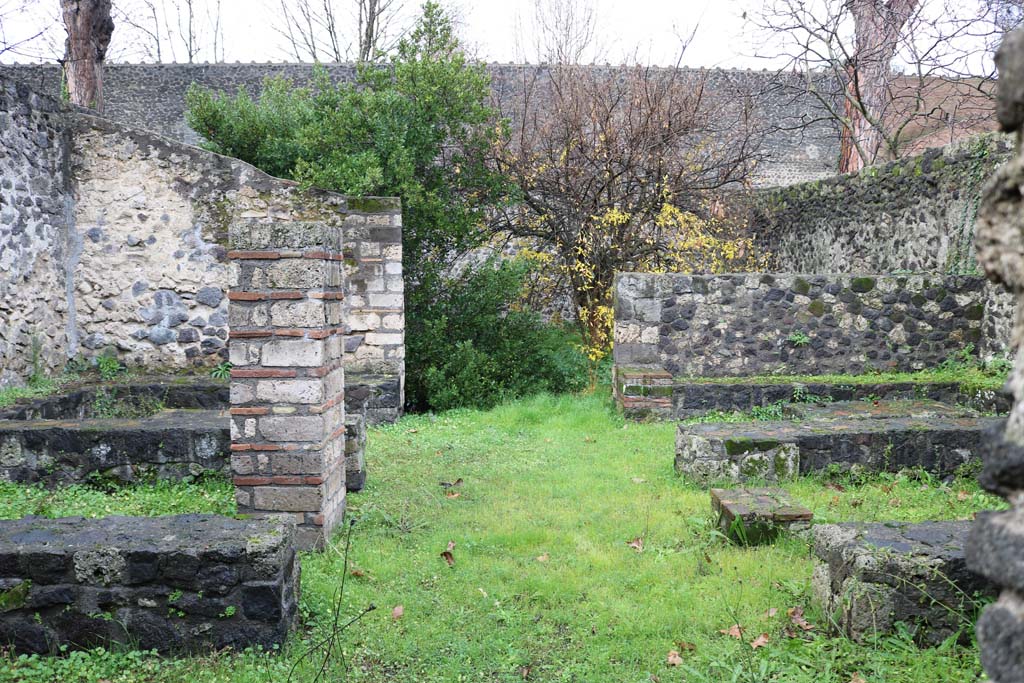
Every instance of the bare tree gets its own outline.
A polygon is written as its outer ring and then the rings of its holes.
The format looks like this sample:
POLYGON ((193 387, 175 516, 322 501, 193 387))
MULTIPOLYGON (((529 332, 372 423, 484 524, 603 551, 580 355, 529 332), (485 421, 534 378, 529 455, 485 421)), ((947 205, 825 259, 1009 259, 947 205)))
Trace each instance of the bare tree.
POLYGON ((401 0, 280 0, 279 10, 284 25, 277 30, 285 40, 288 53, 292 58, 302 61, 345 61, 350 58, 354 42, 356 59, 361 62, 371 61, 379 51, 384 51, 388 47, 385 43, 392 23, 402 6, 401 0), (349 8, 356 25, 356 34, 352 36, 345 31, 344 6, 349 8))
POLYGON ((604 52, 597 42, 597 13, 595 7, 586 0, 534 0, 532 8, 532 24, 528 28, 520 27, 518 40, 520 56, 525 62, 532 52, 536 59, 544 63, 563 64, 581 64, 584 60, 595 61, 604 52))
POLYGON ((22 16, 31 11, 36 11, 40 0, 0 0, 0 57, 6 54, 18 57, 39 57, 40 53, 35 44, 48 32, 44 21, 39 26, 25 30, 13 30, 12 25, 17 17, 22 16))
POLYGON ((810 92, 818 101, 825 116, 839 129, 842 142, 840 171, 849 172, 883 159, 895 158, 928 143, 944 142, 935 136, 947 134, 953 137, 991 127, 994 69, 989 56, 993 44, 1014 20, 1018 0, 767 0, 752 20, 761 31, 759 56, 782 60, 785 67, 804 74, 802 95, 810 92))
POLYGON ((103 65, 114 28, 114 23, 111 16, 111 0, 61 0, 62 14, 67 33, 63 63, 65 78, 70 102, 102 111, 103 65))
POLYGON ((567 283, 577 318, 582 322, 590 347, 598 346, 609 330, 611 281, 616 271, 659 267, 705 269, 715 241, 708 210, 717 191, 742 187, 759 158, 760 134, 753 121, 751 99, 740 82, 716 82, 714 96, 708 95, 708 71, 638 66, 602 67, 558 64, 542 69, 526 68, 521 71, 522 85, 510 89, 509 101, 497 103, 512 128, 506 145, 499 151, 497 164, 518 183, 523 199, 499 218, 499 227, 516 236, 539 242, 542 249, 554 254, 567 283), (688 241, 700 232, 707 240, 688 241))
POLYGON ((177 61, 179 55, 187 62, 192 63, 201 59, 217 62, 224 61, 225 54, 224 33, 220 0, 118 0, 113 11, 122 30, 118 34, 117 46, 122 57, 139 58, 160 63, 169 57, 170 61, 177 61))

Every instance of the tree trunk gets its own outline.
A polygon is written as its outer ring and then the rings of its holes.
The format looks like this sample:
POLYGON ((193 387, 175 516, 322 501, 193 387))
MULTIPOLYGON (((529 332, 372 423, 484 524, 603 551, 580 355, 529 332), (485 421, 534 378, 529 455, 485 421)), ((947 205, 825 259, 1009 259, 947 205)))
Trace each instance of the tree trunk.
POLYGON ((920 0, 847 0, 855 25, 855 44, 852 62, 849 66, 844 105, 846 120, 842 133, 840 172, 853 172, 875 162, 884 143, 884 126, 888 97, 887 93, 892 63, 902 31, 920 0))
POLYGON ((63 18, 67 33, 64 62, 64 73, 70 101, 74 104, 102 111, 103 64, 114 26, 111 16, 111 0, 60 0, 63 18))

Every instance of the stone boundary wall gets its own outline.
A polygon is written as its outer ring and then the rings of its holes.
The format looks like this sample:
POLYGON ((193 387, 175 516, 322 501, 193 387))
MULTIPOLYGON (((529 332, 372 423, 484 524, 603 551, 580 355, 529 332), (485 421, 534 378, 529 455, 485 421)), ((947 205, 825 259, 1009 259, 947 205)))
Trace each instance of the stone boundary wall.
POLYGON ((45 519, 31 516, 16 520, 0 520, 0 646, 12 645, 16 653, 62 654, 61 648, 121 647, 165 653, 195 653, 260 646, 267 649, 283 645, 298 612, 299 567, 290 526, 273 520, 242 520, 206 514, 174 516, 45 519))
MULTIPOLYGON (((229 266, 227 256, 228 226, 237 217, 283 221, 305 220, 314 205, 295 183, 272 178, 247 164, 86 113, 63 109, 60 104, 0 76, 0 119, 13 122, 0 133, 12 152, 0 157, 6 181, 0 181, 0 265, 0 300, 0 385, 22 383, 32 370, 33 344, 38 345, 40 370, 58 372, 69 358, 112 352, 131 364, 155 369, 213 365, 227 359, 229 266)), ((375 409, 374 418, 392 420, 401 414, 404 398, 404 319, 400 202, 394 198, 351 198, 330 209, 344 212, 352 327, 347 359, 354 372, 369 372, 394 386, 375 409)))
POLYGON ((1024 679, 1024 573, 1021 560, 1024 555, 1024 387, 1024 357, 1020 348, 1024 330, 1024 200, 1020 191, 1024 181, 1024 152, 1021 148, 1021 135, 1024 130, 1024 30, 1017 29, 1006 37, 996 56, 999 72, 997 114, 1003 131, 1017 134, 1017 148, 1011 160, 998 169, 987 185, 978 220, 975 239, 979 261, 990 278, 999 283, 1012 295, 1016 310, 1012 341, 1017 344, 1018 351, 1007 387, 1012 394, 1014 403, 1004 426, 994 430, 985 444, 984 466, 980 479, 983 487, 1009 500, 1009 510, 978 513, 966 550, 969 568, 1003 588, 1000 597, 983 611, 976 628, 983 666, 993 683, 1016 683, 1024 679))
POLYGON ((759 274, 697 275, 619 273, 615 282, 614 361, 617 369, 661 369, 673 377, 718 377, 784 374, 855 374, 878 369, 903 371, 934 367, 954 354, 979 343, 985 306, 984 283, 981 277, 924 275, 882 276, 759 274))
MULTIPOLYGON (((327 212, 326 220, 315 222, 236 221, 230 228, 232 279, 229 293, 231 330, 231 406, 232 466, 239 512, 246 514, 286 513, 298 525, 299 545, 306 548, 322 545, 344 513, 346 498, 345 473, 345 370, 344 366, 345 302, 341 212, 327 212)), ((342 209, 344 200, 334 196, 335 208, 342 209)))
MULTIPOLYGON (((704 79, 703 96, 714 105, 732 106, 738 91, 755 93, 753 120, 769 134, 761 148, 768 154, 756 171, 756 183, 763 187, 823 178, 834 173, 839 159, 839 135, 828 122, 820 103, 804 90, 802 74, 759 71, 682 68, 684 79, 704 79)), ((266 76, 282 76, 302 85, 311 81, 312 63, 223 63, 215 64, 107 64, 104 72, 105 115, 133 126, 151 130, 194 145, 200 139, 186 124, 184 94, 192 83, 234 94, 240 86, 257 95, 266 76)), ((528 85, 545 81, 547 65, 497 64, 485 65, 492 79, 492 89, 497 105, 506 111, 528 85)), ((54 64, 2 64, 0 75, 20 79, 35 89, 56 97, 60 94, 60 68, 54 64)), ((355 65, 348 63, 324 65, 334 80, 354 80, 355 65)), ((609 69, 599 65, 588 67, 596 70, 609 69)), ((655 72, 668 70, 654 66, 655 72)))
POLYGON ((69 191, 66 170, 69 160, 69 138, 63 125, 61 109, 57 102, 35 94, 22 84, 0 78, 0 275, 0 386, 21 381, 36 369, 41 370, 62 366, 66 359, 69 341, 64 322, 69 312, 64 261, 67 248, 69 191))
MULTIPOLYGON (((753 193, 738 201, 740 207, 749 202, 750 224, 759 251, 770 253, 772 271, 789 273, 880 273, 925 272, 956 274, 977 274, 978 266, 973 250, 974 221, 985 183, 993 170, 1010 157, 1011 141, 1007 136, 991 132, 916 156, 865 169, 859 172, 753 193)), ((978 349, 985 359, 1008 354, 1011 323, 1009 297, 997 288, 988 287, 984 333, 978 349)))

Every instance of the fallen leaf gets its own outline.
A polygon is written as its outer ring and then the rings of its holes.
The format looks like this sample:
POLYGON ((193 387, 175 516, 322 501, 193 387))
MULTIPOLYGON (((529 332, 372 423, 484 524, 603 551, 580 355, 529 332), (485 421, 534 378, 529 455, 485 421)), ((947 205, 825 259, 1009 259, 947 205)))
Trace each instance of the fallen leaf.
POLYGON ((676 641, 675 645, 681 652, 690 651, 696 651, 696 645, 692 643, 685 641, 676 641))
POLYGON ((654 674, 650 674, 649 677, 649 681, 652 683, 660 683, 660 678, 654 674))
POLYGON ((837 506, 840 502, 840 500, 839 496, 832 496, 829 502, 829 507, 833 507, 837 506))
POLYGON ((867 681, 858 673, 860 672, 855 672, 851 678, 849 683, 867 683, 867 681))
POLYGON ((635 549, 637 553, 643 552, 644 546, 642 537, 637 537, 632 540, 627 542, 628 546, 635 549))
POLYGON ((461 492, 451 491, 450 491, 445 494, 447 499, 453 499, 457 498, 461 496, 461 492))
POLYGON ((640 477, 634 477, 630 480, 635 484, 640 484, 645 483, 646 480, 640 477))
POLYGON ((773 607, 774 608, 770 608, 765 614, 765 617, 770 618, 775 617, 778 612, 778 609, 773 607))
POLYGON ((682 665, 683 661, 678 651, 674 650, 670 650, 667 656, 667 664, 670 666, 677 666, 682 665))
POLYGON ((784 630, 784 634, 789 638, 796 638, 799 636, 798 635, 795 631, 790 628, 786 627, 784 630))
POLYGON ((449 551, 445 551, 441 553, 441 557, 445 559, 450 568, 454 566, 454 558, 453 554, 449 551))
POLYGON ((417 429, 411 429, 407 430, 407 433, 412 433, 410 434, 418 433, 419 430, 417 429))
POLYGON ((550 558, 549 553, 546 552, 536 558, 536 561, 543 563, 547 562, 550 558))
POLYGON ((844 492, 846 488, 841 485, 836 483, 827 483, 825 488, 840 492, 844 492))
POLYGON ((454 550, 456 546, 455 542, 453 540, 449 540, 447 544, 447 551, 450 552, 454 550))
POLYGON ((365 571, 359 568, 353 567, 350 571, 350 575, 354 577, 360 578, 365 576, 365 571))
POLYGON ((404 614, 404 605, 396 605, 393 609, 391 615, 393 620, 401 619, 404 614))
POLYGON ((532 672, 532 666, 522 666, 519 670, 520 675, 523 680, 527 680, 532 672))
POLYGON ((787 610, 787 614, 794 625, 805 631, 813 630, 815 625, 808 623, 804 617, 804 611, 801 605, 787 610))
POLYGON ((719 632, 726 635, 730 636, 734 638, 741 639, 743 630, 741 626, 737 624, 735 624, 727 629, 720 629, 719 632))
POLYGON ((960 490, 957 494, 957 500, 961 502, 967 500, 971 495, 966 491, 960 490))
POLYGON ((893 498, 889 500, 889 505, 892 507, 899 507, 901 504, 901 499, 899 498, 893 498))
POLYGON ((762 633, 750 643, 752 649, 756 649, 767 645, 769 641, 769 637, 767 633, 762 633))
POLYGON ((587 443, 594 443, 596 440, 594 438, 587 436, 584 438, 584 442, 587 443))
POLYGON ((864 500, 860 499, 855 499, 857 498, 850 500, 850 506, 853 507, 858 507, 862 505, 864 500))

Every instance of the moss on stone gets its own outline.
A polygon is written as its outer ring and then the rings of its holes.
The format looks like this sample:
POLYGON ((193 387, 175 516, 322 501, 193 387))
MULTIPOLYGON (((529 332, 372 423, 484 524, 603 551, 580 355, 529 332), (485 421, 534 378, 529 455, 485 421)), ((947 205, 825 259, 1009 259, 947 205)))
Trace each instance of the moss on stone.
POLYGON ((13 587, 4 591, 0 591, 0 613, 11 611, 22 607, 26 604, 31 585, 31 581, 26 580, 13 587))
POLYGON ((984 315, 984 304, 978 303, 965 307, 964 317, 968 320, 981 320, 984 315))
POLYGON ((876 281, 874 278, 866 277, 856 277, 851 280, 850 287, 852 291, 859 293, 866 293, 871 291, 876 286, 876 281))
POLYGON ((793 283, 791 288, 794 293, 802 295, 807 295, 810 290, 810 284, 805 280, 801 278, 796 278, 793 283))
POLYGON ((779 446, 779 441, 768 439, 755 439, 747 437, 736 437, 738 438, 727 439, 723 441, 723 446, 727 455, 739 455, 752 452, 765 451, 770 450, 779 446))
POLYGON ((820 317, 824 314, 825 310, 825 306, 824 302, 820 299, 812 300, 808 306, 808 311, 816 317, 820 317))

